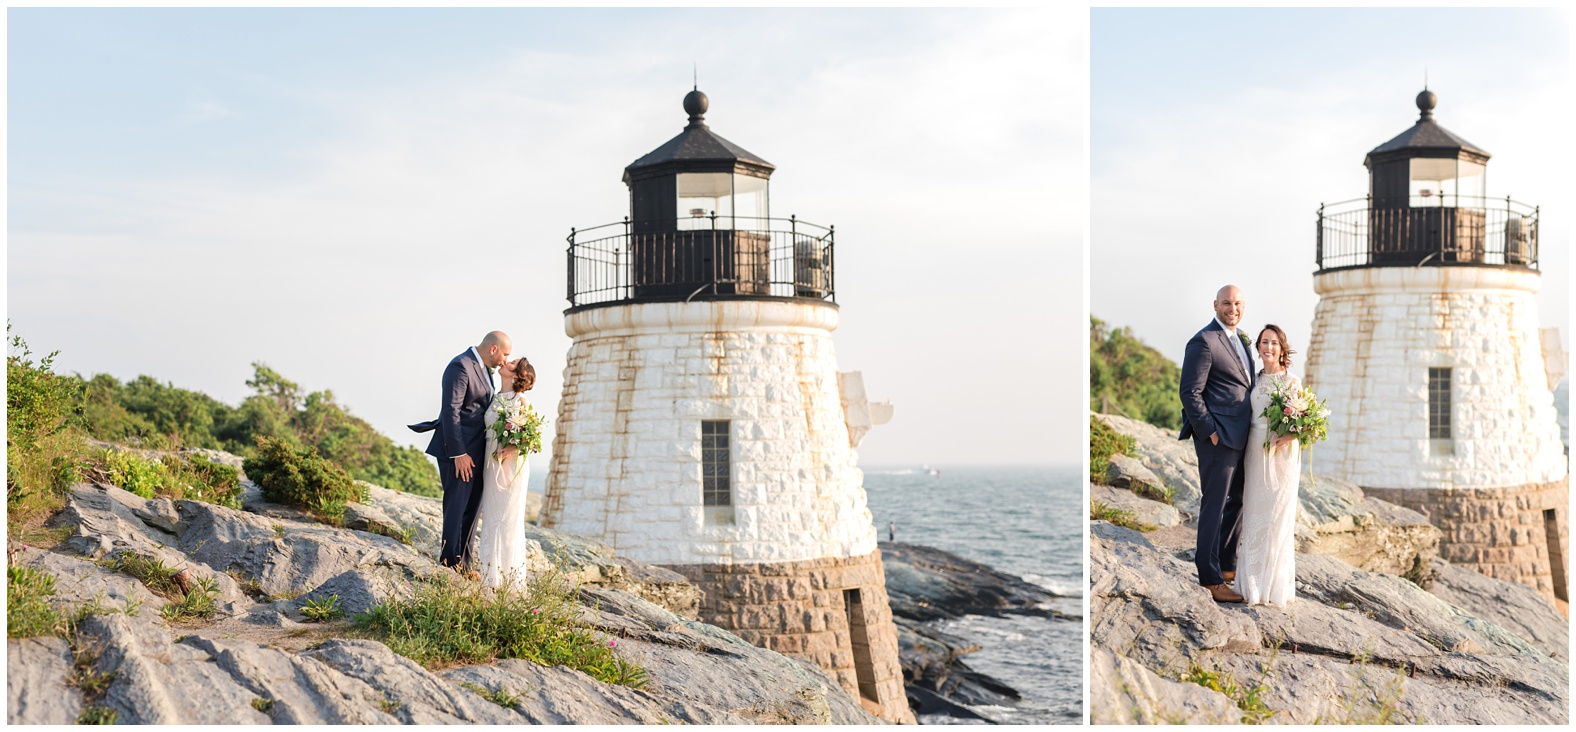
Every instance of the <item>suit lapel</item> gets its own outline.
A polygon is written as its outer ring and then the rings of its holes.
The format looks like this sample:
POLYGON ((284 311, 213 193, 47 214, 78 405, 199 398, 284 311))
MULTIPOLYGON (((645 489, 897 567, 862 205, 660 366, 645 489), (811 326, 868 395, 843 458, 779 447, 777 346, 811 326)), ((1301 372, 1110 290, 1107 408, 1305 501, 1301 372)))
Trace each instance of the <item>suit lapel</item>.
POLYGON ((1237 365, 1237 370, 1243 381, 1251 387, 1252 383, 1252 377, 1236 350, 1238 344, 1231 342, 1238 337, 1233 333, 1227 333, 1217 322, 1214 326, 1222 344, 1229 354, 1231 362, 1237 365))
POLYGON ((472 365, 473 370, 479 373, 487 390, 487 397, 490 399, 493 395, 493 390, 490 375, 487 368, 479 359, 479 354, 473 355, 472 351, 468 350, 467 354, 472 365))

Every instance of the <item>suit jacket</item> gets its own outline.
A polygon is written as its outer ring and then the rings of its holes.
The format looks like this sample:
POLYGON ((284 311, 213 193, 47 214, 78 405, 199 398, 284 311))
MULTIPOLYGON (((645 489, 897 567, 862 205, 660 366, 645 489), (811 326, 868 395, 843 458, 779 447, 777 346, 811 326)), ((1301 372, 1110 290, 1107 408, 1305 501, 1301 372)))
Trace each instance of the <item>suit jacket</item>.
POLYGON ((408 426, 415 432, 436 431, 425 452, 440 460, 449 459, 465 454, 476 457, 484 451, 486 443, 484 417, 494 395, 489 370, 468 349, 448 362, 442 377, 442 402, 438 419, 408 426))
POLYGON ((1184 423, 1178 439, 1187 439, 1196 432, 1206 439, 1212 432, 1219 435, 1221 444, 1234 449, 1244 449, 1253 417, 1249 398, 1255 379, 1252 369, 1251 348, 1243 349, 1249 360, 1249 367, 1245 370, 1230 339, 1246 337, 1240 330, 1228 334, 1217 321, 1213 320, 1188 341, 1181 369, 1180 392, 1184 423))

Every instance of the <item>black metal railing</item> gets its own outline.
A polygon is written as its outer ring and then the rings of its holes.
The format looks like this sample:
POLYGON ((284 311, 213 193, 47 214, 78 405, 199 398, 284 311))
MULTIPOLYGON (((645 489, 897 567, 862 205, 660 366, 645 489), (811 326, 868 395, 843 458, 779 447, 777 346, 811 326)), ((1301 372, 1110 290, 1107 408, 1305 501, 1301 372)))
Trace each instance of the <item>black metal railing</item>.
POLYGON ((568 242, 567 296, 572 308, 620 303, 751 298, 793 298, 834 302, 834 229, 796 219, 708 216, 682 219, 625 221, 584 229, 572 229, 568 242))
POLYGON ((1365 266, 1407 266, 1474 265, 1537 268, 1539 208, 1516 202, 1509 198, 1451 197, 1452 206, 1425 205, 1442 199, 1414 199, 1412 207, 1374 208, 1369 197, 1320 206, 1318 211, 1316 253, 1318 271, 1365 266))

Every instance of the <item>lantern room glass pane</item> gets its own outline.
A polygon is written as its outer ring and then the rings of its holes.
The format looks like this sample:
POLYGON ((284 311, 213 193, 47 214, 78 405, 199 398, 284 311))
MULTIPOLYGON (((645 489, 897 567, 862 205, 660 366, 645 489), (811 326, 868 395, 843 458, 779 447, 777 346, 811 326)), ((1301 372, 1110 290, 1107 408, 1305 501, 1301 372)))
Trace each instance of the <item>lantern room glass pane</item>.
POLYGON ((728 173, 682 173, 677 175, 677 209, 675 214, 679 230, 709 229, 713 227, 712 214, 716 215, 715 227, 719 229, 731 228, 732 210, 732 175, 728 173))
POLYGON ((747 175, 735 174, 733 183, 734 188, 732 209, 735 217, 734 228, 742 230, 754 230, 763 231, 768 229, 766 220, 769 216, 768 189, 767 179, 747 175))
POLYGON ((1418 158, 1410 160, 1409 205, 1414 208, 1429 207, 1481 208, 1485 189, 1485 167, 1481 164, 1450 158, 1418 158))

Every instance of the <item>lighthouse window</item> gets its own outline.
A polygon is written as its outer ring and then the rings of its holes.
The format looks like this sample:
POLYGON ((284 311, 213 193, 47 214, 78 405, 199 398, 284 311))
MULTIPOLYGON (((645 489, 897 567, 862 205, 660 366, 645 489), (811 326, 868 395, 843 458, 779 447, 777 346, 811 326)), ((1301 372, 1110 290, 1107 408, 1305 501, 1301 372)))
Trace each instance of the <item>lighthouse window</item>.
POLYGON ((1429 435, 1430 439, 1451 439, 1451 368, 1428 368, 1428 397, 1429 435))
POLYGON ((731 469, 730 422, 726 420, 702 421, 702 446, 703 506, 710 507, 731 506, 731 469))
POLYGON ((686 173, 677 175, 677 228, 683 230, 732 229, 733 176, 728 173, 686 173))

